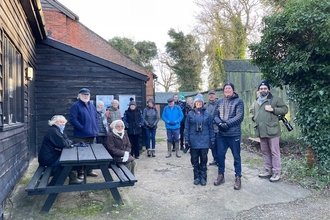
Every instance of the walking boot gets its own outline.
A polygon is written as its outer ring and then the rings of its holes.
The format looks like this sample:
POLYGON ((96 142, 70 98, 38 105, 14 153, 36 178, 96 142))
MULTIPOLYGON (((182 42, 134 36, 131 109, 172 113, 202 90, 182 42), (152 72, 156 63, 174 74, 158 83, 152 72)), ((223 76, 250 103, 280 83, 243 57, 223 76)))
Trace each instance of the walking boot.
POLYGON ((236 190, 240 190, 241 188, 241 177, 237 176, 235 178, 234 189, 236 190))
POLYGON ((194 176, 194 185, 199 185, 201 180, 200 177, 199 165, 195 165, 193 170, 194 176))
POLYGON ((180 151, 179 146, 179 142, 175 142, 175 145, 176 157, 181 158, 181 155, 179 155, 179 149, 180 151))
POLYGON ((156 157, 154 148, 153 150, 151 150, 152 157, 156 157))
POLYGON ((83 182, 83 180, 77 178, 77 175, 75 171, 71 171, 69 175, 69 185, 82 184, 83 182))
POLYGON ((201 169, 200 173, 201 175, 200 174, 201 179, 200 182, 202 186, 205 186, 207 182, 207 170, 206 166, 202 166, 201 169))
POLYGON ((225 182, 225 179, 223 174, 219 174, 216 180, 214 181, 214 185, 217 186, 218 186, 225 182))
POLYGON ((168 150, 166 158, 172 157, 171 156, 171 154, 172 142, 167 142, 167 146, 168 150))
POLYGON ((147 150, 147 156, 150 157, 151 157, 151 150, 147 150))
POLYGON ((271 176, 272 178, 272 171, 266 169, 264 172, 260 173, 259 173, 258 177, 261 178, 268 178, 268 180, 271 176))

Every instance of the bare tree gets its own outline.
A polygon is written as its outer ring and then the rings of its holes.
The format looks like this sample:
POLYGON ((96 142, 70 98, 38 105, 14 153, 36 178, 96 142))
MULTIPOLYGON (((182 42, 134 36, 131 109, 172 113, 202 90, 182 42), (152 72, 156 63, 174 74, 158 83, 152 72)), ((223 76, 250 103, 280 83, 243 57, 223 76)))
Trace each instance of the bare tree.
POLYGON ((204 45, 204 55, 205 55, 210 74, 209 79, 209 85, 215 88, 220 86, 224 79, 224 73, 222 61, 224 59, 246 59, 247 43, 259 40, 261 23, 263 17, 265 13, 265 6, 260 2, 263 0, 195 0, 195 2, 200 9, 199 13, 196 16, 197 23, 194 29, 194 33, 202 44, 204 45))
POLYGON ((174 71, 169 67, 174 65, 174 62, 172 58, 167 55, 167 53, 162 53, 160 50, 158 53, 158 57, 159 58, 154 61, 154 67, 157 73, 158 79, 156 83, 159 86, 163 87, 165 91, 166 92, 170 91, 170 89, 176 90, 178 88, 174 88, 172 87, 177 86, 177 79, 174 71))

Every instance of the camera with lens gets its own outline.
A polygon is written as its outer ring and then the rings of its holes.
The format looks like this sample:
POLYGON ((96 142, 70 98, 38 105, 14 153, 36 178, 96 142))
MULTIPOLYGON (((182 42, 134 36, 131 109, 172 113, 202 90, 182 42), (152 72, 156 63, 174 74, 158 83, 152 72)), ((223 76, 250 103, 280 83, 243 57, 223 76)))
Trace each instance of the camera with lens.
POLYGON ((196 132, 202 132, 202 123, 196 123, 196 132))
POLYGON ((289 132, 293 130, 293 128, 289 122, 285 117, 285 116, 280 115, 278 116, 279 120, 281 120, 282 121, 289 132))

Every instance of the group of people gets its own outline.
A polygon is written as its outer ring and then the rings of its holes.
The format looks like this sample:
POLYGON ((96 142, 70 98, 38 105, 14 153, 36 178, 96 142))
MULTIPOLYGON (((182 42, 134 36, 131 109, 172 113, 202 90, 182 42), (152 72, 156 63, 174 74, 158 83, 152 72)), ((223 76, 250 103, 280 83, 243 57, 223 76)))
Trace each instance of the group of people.
MULTIPOLYGON (((190 150, 191 159, 191 163, 193 167, 193 183, 196 185, 200 184, 205 186, 207 182, 207 172, 208 150, 211 149, 213 160, 210 165, 218 165, 218 174, 213 184, 218 186, 225 182, 225 161, 228 148, 231 150, 234 160, 235 179, 234 184, 234 190, 240 190, 242 185, 241 180, 242 175, 241 156, 241 124, 244 118, 244 104, 235 91, 235 87, 232 83, 228 82, 223 85, 224 98, 217 99, 215 91, 211 89, 208 93, 209 98, 208 102, 204 104, 203 95, 197 94, 193 101, 193 105, 185 112, 180 104, 176 104, 174 97, 167 100, 168 104, 163 111, 162 118, 165 123, 167 134, 167 158, 171 156, 172 143, 174 143, 177 158, 181 156, 178 153, 180 138, 184 138, 185 151, 190 150), (183 135, 180 133, 183 129, 183 135)), ((255 130, 256 136, 260 138, 260 144, 265 164, 265 171, 259 174, 259 178, 268 178, 272 182, 276 182, 280 179, 281 171, 281 166, 279 140, 281 133, 278 117, 280 115, 284 115, 288 112, 288 108, 280 98, 274 96, 270 92, 270 87, 267 81, 262 81, 258 87, 257 97, 250 109, 250 114, 252 119, 255 124, 255 130)))
MULTIPOLYGON (((244 118, 244 104, 235 91, 233 83, 228 82, 223 85, 224 98, 217 99, 215 90, 208 91, 209 100, 205 105, 202 94, 197 94, 194 99, 190 98, 185 102, 178 99, 177 94, 167 100, 168 104, 164 109, 161 117, 165 124, 167 135, 167 158, 171 157, 173 148, 177 158, 181 157, 180 150, 190 151, 191 158, 190 160, 193 167, 193 182, 196 186, 200 184, 204 186, 207 184, 207 172, 208 152, 211 148, 213 159, 210 165, 218 165, 218 174, 213 184, 218 186, 225 182, 225 161, 228 148, 230 148, 234 159, 235 180, 234 185, 234 190, 240 190, 242 173, 241 158, 241 124, 244 118)), ((91 145, 96 137, 97 143, 103 144, 117 163, 124 163, 134 175, 135 159, 139 159, 139 137, 144 127, 146 133, 146 147, 148 157, 155 157, 156 132, 159 119, 158 113, 153 99, 149 99, 146 107, 142 110, 138 109, 135 100, 131 99, 122 119, 117 100, 112 100, 112 106, 106 110, 102 101, 96 102, 96 108, 90 102, 90 90, 83 87, 79 92, 77 100, 70 109, 70 122, 74 129, 74 141, 70 140, 64 132, 67 121, 63 115, 55 115, 48 123, 51 127, 45 136, 40 150, 38 160, 41 165, 59 167, 59 160, 62 149, 76 143, 83 142, 91 145)), ((279 115, 284 115, 289 111, 283 100, 270 93, 270 87, 267 81, 262 81, 259 85, 256 99, 249 110, 255 129, 256 136, 260 138, 260 144, 265 164, 265 171, 259 174, 259 178, 268 178, 272 182, 279 181, 281 173, 281 164, 279 142, 281 131, 278 118, 279 115)), ((79 170, 77 174, 73 171, 69 174, 70 184, 79 184, 83 182, 84 175, 83 170, 79 170)), ((87 176, 98 176, 93 170, 87 170, 87 176)))

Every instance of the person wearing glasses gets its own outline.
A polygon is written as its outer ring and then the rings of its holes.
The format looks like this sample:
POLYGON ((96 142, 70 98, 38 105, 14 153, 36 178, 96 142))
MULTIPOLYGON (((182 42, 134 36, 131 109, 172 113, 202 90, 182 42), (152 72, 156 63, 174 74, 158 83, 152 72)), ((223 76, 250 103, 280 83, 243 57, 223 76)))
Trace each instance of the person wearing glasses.
POLYGON ((125 128, 124 123, 122 120, 114 120, 110 125, 111 130, 109 134, 108 135, 107 144, 106 148, 110 154, 113 158, 114 162, 119 163, 123 163, 131 172, 134 176, 135 170, 135 159, 131 154, 130 156, 131 149, 131 145, 127 132, 125 132, 125 128))
POLYGON ((261 178, 269 179, 271 183, 272 182, 276 182, 280 180, 281 176, 281 164, 280 151, 279 140, 281 135, 281 131, 278 115, 284 115, 288 112, 288 108, 282 99, 273 95, 270 91, 270 87, 268 82, 265 80, 259 84, 258 89, 258 94, 257 98, 252 105, 250 109, 250 116, 252 116, 252 121, 255 122, 255 135, 260 138, 260 146, 264 161, 265 165, 265 170, 258 175, 260 179, 261 178))

